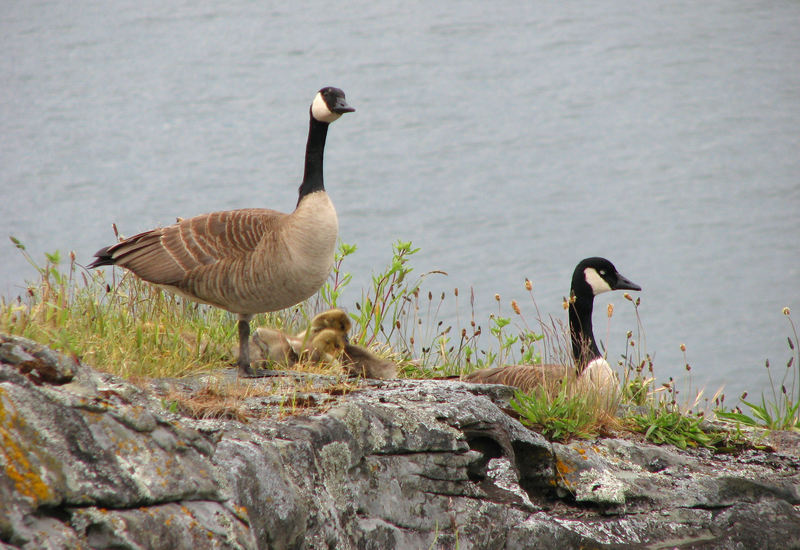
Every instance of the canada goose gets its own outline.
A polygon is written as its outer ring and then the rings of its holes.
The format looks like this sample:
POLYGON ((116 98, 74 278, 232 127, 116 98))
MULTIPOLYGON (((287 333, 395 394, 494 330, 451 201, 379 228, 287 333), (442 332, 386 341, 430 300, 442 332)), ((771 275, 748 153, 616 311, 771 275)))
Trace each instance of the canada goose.
POLYGON ((478 370, 466 376, 463 380, 476 383, 504 384, 518 387, 527 392, 538 387, 543 387, 549 391, 557 388, 561 381, 578 382, 578 387, 583 390, 610 385, 615 379, 613 371, 600 353, 595 341, 592 326, 592 314, 594 297, 598 294, 613 290, 641 290, 640 286, 632 282, 620 274, 609 260, 598 257, 583 259, 576 267, 573 273, 571 285, 571 295, 574 299, 569 304, 569 324, 573 357, 575 361, 575 369, 565 365, 552 364, 536 365, 512 365, 478 370))
POLYGON ((264 327, 258 327, 250 339, 250 356, 253 361, 268 361, 289 368, 301 362, 308 361, 319 363, 336 363, 344 350, 345 338, 343 334, 335 330, 327 329, 318 332, 305 344, 302 339, 288 335, 280 330, 264 327))
MULTIPOLYGON (((321 331, 334 330, 345 336, 345 347, 341 360, 348 374, 373 379, 386 379, 396 377, 397 371, 395 363, 377 356, 367 349, 349 342, 347 335, 352 325, 350 319, 344 311, 337 309, 332 309, 314 316, 307 332, 312 337, 321 331)), ((297 334, 298 339, 304 334, 297 334)))
POLYGON ((299 353, 302 348, 301 342, 295 338, 289 336, 280 330, 264 327, 258 327, 254 332, 250 339, 250 361, 264 360, 290 367, 298 361, 299 357, 299 353))
POLYGON ((287 308, 313 295, 325 281, 332 267, 338 234, 338 220, 333 204, 325 191, 323 179, 323 158, 328 126, 343 114, 355 111, 346 103, 345 94, 339 89, 327 86, 317 93, 311 105, 304 174, 295 210, 289 214, 266 209, 244 209, 211 213, 185 219, 175 224, 141 233, 98 251, 90 267, 116 265, 129 269, 142 279, 199 302, 209 304, 238 314, 239 355, 237 362, 240 374, 253 375, 249 354, 249 322, 254 314, 287 308))
POLYGON ((304 340, 309 337, 313 338, 316 334, 325 329, 332 329, 344 335, 346 340, 349 332, 352 326, 350 319, 346 313, 340 309, 330 309, 314 316, 311 321, 308 329, 296 335, 296 339, 304 340))
MULTIPOLYGON (((316 315, 312 320, 307 329, 295 335, 288 334, 278 329, 267 327, 257 327, 250 337, 250 361, 266 361, 279 364, 286 367, 291 367, 299 361, 302 355, 308 356, 313 349, 313 338, 322 331, 326 329, 331 329, 341 334, 343 339, 347 342, 347 334, 351 327, 351 321, 345 312, 339 309, 331 309, 316 315)), ((238 356, 238 344, 233 354, 238 356)))
POLYGON ((305 351, 304 356, 307 354, 309 360, 316 363, 324 363, 335 364, 340 360, 345 348, 345 339, 343 334, 333 329, 324 329, 316 334, 312 339, 309 346, 305 351))
POLYGON ((383 379, 396 377, 397 368, 394 362, 378 357, 366 348, 349 343, 348 333, 352 325, 350 319, 344 311, 332 308, 313 317, 307 329, 293 336, 276 329, 264 327, 257 328, 250 339, 250 353, 253 360, 265 360, 290 367, 303 360, 332 363, 334 359, 343 365, 347 374, 366 378, 383 379))
POLYGON ((341 360, 347 373, 354 376, 360 376, 364 378, 375 379, 385 379, 396 378, 397 374, 397 367, 395 363, 389 360, 381 358, 374 354, 366 348, 352 344, 346 343, 341 360))

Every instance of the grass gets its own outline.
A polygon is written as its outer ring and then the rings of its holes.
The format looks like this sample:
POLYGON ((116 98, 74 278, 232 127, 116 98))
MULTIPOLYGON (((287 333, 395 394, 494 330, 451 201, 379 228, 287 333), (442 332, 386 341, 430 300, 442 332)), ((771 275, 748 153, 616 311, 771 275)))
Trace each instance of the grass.
MULTIPOLYGON (((112 269, 107 283, 104 270, 89 271, 77 265, 74 254, 70 254, 67 270, 62 270, 60 253, 46 254, 44 264, 40 266, 30 257, 22 244, 12 238, 16 247, 38 271, 39 280, 28 284, 24 295, 11 300, 4 298, 0 302, 0 331, 23 336, 75 355, 98 368, 126 377, 179 377, 219 368, 232 361, 232 350, 236 337, 236 319, 232 314, 186 300, 141 281, 128 272, 112 269)), ((257 316, 255 323, 281 327, 300 326, 304 321, 303 312, 288 310, 275 314, 257 316)))
POLYGON ((790 352, 790 357, 782 374, 779 389, 770 366, 769 360, 765 360, 765 367, 767 371, 771 388, 771 398, 770 402, 762 393, 760 404, 751 402, 746 400, 747 394, 742 395, 741 401, 750 414, 746 414, 739 406, 730 411, 720 407, 716 412, 717 417, 730 422, 739 423, 749 426, 766 428, 772 430, 800 430, 800 348, 797 330, 788 307, 783 307, 783 313, 791 328, 792 336, 787 337, 787 342, 790 352))
POLYGON ((522 423, 537 430, 550 440, 563 441, 576 437, 583 438, 592 438, 603 432, 607 433, 619 426, 613 411, 609 410, 606 403, 588 396, 571 393, 565 384, 560 391, 551 396, 544 390, 529 393, 517 392, 509 405, 519 414, 522 423))
MULTIPOLYGON (((251 418, 262 418, 271 417, 282 418, 306 412, 311 406, 319 409, 320 401, 332 400, 330 396, 347 394, 359 388, 354 381, 340 380, 315 387, 311 381, 299 381, 280 379, 255 381, 212 375, 206 377, 198 389, 184 389, 177 386, 171 388, 162 398, 163 407, 171 412, 199 419, 229 419, 247 423, 251 418)), ((147 388, 146 382, 139 380, 140 386, 147 388)))
MULTIPOLYGON (((128 378, 182 377, 231 367, 236 340, 236 318, 232 314, 179 298, 116 268, 90 271, 77 264, 73 253, 65 264, 59 253, 45 254, 43 264, 35 261, 20 242, 12 237, 13 246, 36 268, 39 279, 28 284, 24 293, 14 299, 0 298, 0 331, 39 341, 76 356, 95 367, 128 378)), ((562 320, 541 317, 530 280, 523 281, 535 314, 530 321, 515 300, 506 311, 499 293, 494 296, 497 308, 486 321, 486 331, 474 313, 475 294, 468 292, 469 315, 462 317, 460 289, 435 295, 422 289, 427 278, 446 274, 438 270, 416 275, 411 262, 419 249, 400 240, 393 245, 393 256, 387 268, 376 274, 351 308, 340 304, 352 276, 342 269, 347 257, 356 252, 356 246, 340 243, 331 278, 314 297, 290 309, 256 317, 252 326, 271 326, 291 332, 303 331, 314 314, 335 306, 349 310, 353 322, 352 341, 396 361, 402 377, 423 378, 461 375, 479 368, 515 363, 572 362, 568 328, 562 320), (454 328, 438 319, 446 300, 454 300, 458 317, 454 328)), ((652 357, 646 350, 646 335, 638 312, 641 299, 625 294, 624 298, 634 309, 637 327, 627 333, 624 351, 619 357, 620 390, 613 400, 593 398, 593 393, 576 391, 517 393, 512 404, 522 421, 555 440, 594 436, 616 430, 638 431, 655 443, 723 448, 731 441, 706 430, 702 421, 709 411, 730 423, 777 429, 800 427, 800 358, 796 330, 787 308, 783 310, 794 334, 788 340, 792 355, 771 400, 763 396, 759 405, 742 399, 745 409, 726 409, 721 392, 709 398, 692 389, 689 362, 685 361, 689 389, 679 389, 673 378, 657 386, 652 357), (620 418, 618 408, 629 411, 620 418)), ((247 411, 236 407, 250 397, 245 389, 213 383, 191 398, 172 395, 164 404, 190 415, 241 418, 247 411)), ((615 308, 609 304, 606 318, 610 326, 615 308)), ((309 372, 325 372, 317 365, 300 368, 309 372)), ((297 391, 290 388, 271 388, 272 393, 297 391)))
POLYGON ((645 414, 632 415, 626 420, 634 430, 642 432, 648 440, 658 444, 667 443, 683 449, 700 446, 712 449, 724 439, 718 431, 705 431, 701 425, 703 418, 682 413, 676 410, 650 408, 645 414))

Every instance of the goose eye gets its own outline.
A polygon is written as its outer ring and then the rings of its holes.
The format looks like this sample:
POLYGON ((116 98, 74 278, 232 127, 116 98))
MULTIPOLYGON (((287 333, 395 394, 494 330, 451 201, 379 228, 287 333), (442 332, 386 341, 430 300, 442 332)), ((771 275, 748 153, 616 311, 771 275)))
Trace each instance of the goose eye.
POLYGON ((600 270, 599 272, 601 276, 605 276, 606 275, 606 271, 604 270, 600 270))

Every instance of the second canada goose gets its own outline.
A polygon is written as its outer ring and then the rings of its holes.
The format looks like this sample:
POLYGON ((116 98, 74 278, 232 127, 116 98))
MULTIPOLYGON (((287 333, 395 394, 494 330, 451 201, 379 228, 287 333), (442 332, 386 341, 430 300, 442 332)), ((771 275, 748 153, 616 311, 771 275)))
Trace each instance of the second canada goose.
POLYGON ((294 305, 313 295, 326 280, 332 267, 338 234, 338 221, 335 209, 324 188, 323 175, 324 148, 329 125, 345 113, 355 111, 347 104, 344 92, 338 88, 326 87, 318 91, 311 105, 304 174, 295 210, 288 214, 272 210, 255 208, 216 212, 183 219, 176 224, 144 232, 98 251, 90 267, 117 265, 130 270, 142 279, 194 300, 230 311, 238 315, 239 353, 237 362, 240 374, 253 375, 249 354, 250 321, 254 314, 280 310, 294 305))
POLYGON ((571 298, 568 312, 572 351, 575 362, 575 369, 565 365, 552 364, 536 365, 512 365, 478 370, 466 376, 463 380, 476 383, 506 384, 517 387, 527 392, 539 387, 551 389, 562 380, 573 381, 577 380, 580 387, 587 389, 592 386, 609 385, 614 379, 613 371, 603 358, 596 344, 592 326, 592 316, 594 297, 598 294, 613 290, 631 290, 640 291, 641 287, 622 276, 608 259, 597 257, 583 259, 577 266, 573 273, 571 285, 571 298))

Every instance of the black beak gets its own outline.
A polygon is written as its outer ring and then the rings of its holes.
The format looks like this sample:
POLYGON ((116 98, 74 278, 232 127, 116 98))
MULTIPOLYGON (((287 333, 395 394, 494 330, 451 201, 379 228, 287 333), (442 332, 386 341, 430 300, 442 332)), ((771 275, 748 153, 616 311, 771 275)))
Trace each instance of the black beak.
POLYGON ((349 105, 347 103, 344 97, 336 97, 336 103, 331 109, 331 111, 337 114, 342 114, 355 111, 355 109, 349 105))
POLYGON ((613 290, 629 290, 640 291, 642 290, 640 286, 634 283, 622 275, 617 272, 617 279, 616 283, 613 288, 613 290))

